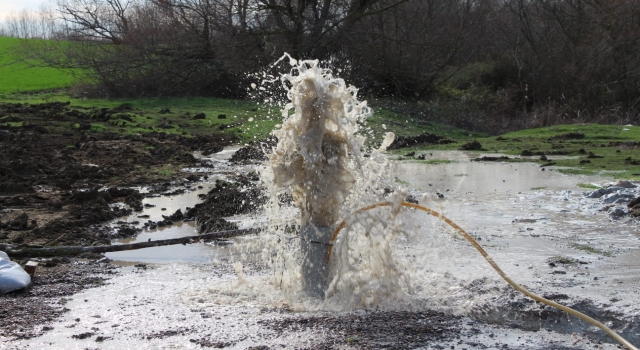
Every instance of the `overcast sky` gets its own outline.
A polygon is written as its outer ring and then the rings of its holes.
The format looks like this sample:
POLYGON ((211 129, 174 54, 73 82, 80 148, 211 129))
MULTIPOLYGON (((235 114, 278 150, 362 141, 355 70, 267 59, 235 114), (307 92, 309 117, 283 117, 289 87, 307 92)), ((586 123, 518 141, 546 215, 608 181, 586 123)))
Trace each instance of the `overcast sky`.
POLYGON ((0 0, 0 21, 4 21, 6 16, 12 13, 16 13, 26 8, 27 9, 37 10, 41 4, 47 2, 44 0, 0 0))

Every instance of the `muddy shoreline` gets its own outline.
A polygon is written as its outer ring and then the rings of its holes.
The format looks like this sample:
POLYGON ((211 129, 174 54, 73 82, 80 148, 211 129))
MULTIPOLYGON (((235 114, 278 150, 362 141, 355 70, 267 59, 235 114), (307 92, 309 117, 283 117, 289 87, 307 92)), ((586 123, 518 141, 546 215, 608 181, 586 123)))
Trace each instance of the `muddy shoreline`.
MULTIPOLYGON (((143 210, 142 199, 146 196, 172 195, 199 185, 208 175, 183 173, 180 169, 202 167, 202 161, 192 156, 196 150, 205 155, 221 151, 235 140, 234 135, 222 133, 206 136, 187 137, 156 132, 134 135, 124 135, 91 131, 90 121, 106 120, 127 110, 126 106, 111 109, 91 110, 75 108, 65 103, 47 103, 35 105, 0 104, 0 116, 5 124, 0 127, 0 244, 20 245, 73 246, 108 245, 115 239, 136 236, 142 229, 129 223, 107 224, 121 217, 143 210)), ((32 285, 27 290, 1 295, 0 338, 23 339, 41 335, 36 326, 52 321, 65 311, 63 298, 86 288, 102 285, 120 269, 100 254, 86 254, 82 256, 37 259, 39 266, 32 285)), ((220 217, 253 209, 261 202, 256 200, 254 205, 244 205, 235 182, 221 182, 190 211, 169 213, 161 221, 145 223, 144 229, 170 225, 176 221, 198 220, 201 232, 236 228, 220 217), (213 210, 212 201, 224 203, 213 210)), ((23 265, 30 259, 22 258, 15 260, 23 265)), ((247 185, 249 180, 239 178, 239 183, 247 185)), ((250 194, 259 196, 257 189, 250 194)))

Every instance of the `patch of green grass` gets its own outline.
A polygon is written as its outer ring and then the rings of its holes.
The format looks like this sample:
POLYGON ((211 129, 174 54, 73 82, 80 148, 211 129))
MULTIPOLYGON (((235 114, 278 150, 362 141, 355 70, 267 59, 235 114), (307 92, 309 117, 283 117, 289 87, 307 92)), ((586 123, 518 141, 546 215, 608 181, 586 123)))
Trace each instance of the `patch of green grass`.
POLYGON ((62 70, 43 66, 40 61, 32 59, 27 59, 23 58, 18 54, 21 41, 27 39, 21 39, 5 37, 0 37, 0 98, 5 94, 65 88, 70 86, 76 76, 81 75, 81 71, 62 70))
POLYGON ((582 183, 578 183, 577 186, 581 188, 590 189, 597 189, 601 188, 601 187, 594 184, 582 183))
POLYGON ((588 245, 575 243, 571 243, 570 246, 575 249, 576 249, 590 253, 597 254, 609 257, 613 256, 613 252, 609 251, 602 250, 588 245))
POLYGON ((518 154, 525 150, 535 152, 541 152, 550 157, 555 153, 565 155, 552 160, 558 167, 565 167, 570 169, 559 169, 564 174, 587 175, 600 174, 617 178, 640 179, 640 158, 637 154, 637 143, 640 138, 640 127, 636 126, 585 124, 572 124, 543 128, 523 130, 502 135, 499 140, 488 138, 485 142, 489 148, 502 149, 509 154, 518 154), (574 135, 585 135, 580 138, 574 135), (569 136, 573 134, 574 138, 569 136))
POLYGON ((346 343, 351 344, 359 342, 359 337, 356 335, 352 336, 350 336, 346 338, 346 343))
POLYGON ((562 169, 558 169, 558 172, 569 175, 596 175, 597 173, 596 171, 592 170, 583 169, 577 168, 560 168, 562 169))
POLYGON ((409 182, 402 180, 396 177, 394 180, 396 183, 403 185, 409 185, 409 182))
POLYGON ((0 125, 8 127, 21 127, 23 124, 23 122, 21 121, 17 122, 3 122, 5 123, 0 122, 0 125))
POLYGON ((171 178, 172 177, 176 174, 178 170, 170 168, 150 168, 149 171, 152 174, 161 177, 171 178))
MULTIPOLYGON (((71 107, 92 113, 103 108, 111 110, 118 107, 127 111, 119 112, 112 112, 112 117, 103 124, 105 131, 128 134, 159 132, 189 136, 203 135, 226 132, 234 133, 242 143, 263 139, 270 136, 277 124, 281 124, 281 116, 278 108, 248 101, 201 97, 191 98, 157 98, 135 99, 101 99, 73 98, 64 93, 58 92, 46 92, 33 94, 14 94, 4 99, 5 102, 24 103, 71 102, 71 107), (169 109, 171 113, 159 113, 164 109, 169 109), (201 116, 195 117, 202 112, 205 118, 201 116)), ((76 123, 73 128, 79 128, 82 126, 76 123)))
POLYGON ((100 124, 91 124, 89 131, 91 132, 98 133, 103 132, 107 129, 106 128, 104 125, 100 124))

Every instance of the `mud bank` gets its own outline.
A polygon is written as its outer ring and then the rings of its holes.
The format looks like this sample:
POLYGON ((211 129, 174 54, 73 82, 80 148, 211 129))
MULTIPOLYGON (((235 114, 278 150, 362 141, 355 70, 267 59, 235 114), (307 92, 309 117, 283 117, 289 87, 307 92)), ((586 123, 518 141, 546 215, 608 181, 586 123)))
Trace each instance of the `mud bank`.
MULTIPOLYGON (((93 110, 73 107, 66 103, 46 103, 37 105, 17 104, 0 104, 0 230, 0 244, 25 245, 76 245, 80 246, 107 245, 114 239, 136 236, 144 228, 118 219, 142 211, 144 198, 169 194, 197 186, 208 175, 184 173, 181 169, 202 166, 202 161, 193 156, 194 151, 205 153, 218 152, 234 140, 233 135, 222 134, 191 138, 154 132, 137 135, 124 135, 100 132, 91 128, 92 123, 126 118, 129 107, 123 106, 112 109, 93 110)), ((32 327, 57 318, 64 309, 65 297, 86 288, 98 286, 117 269, 99 255, 89 255, 85 257, 42 259, 32 286, 25 291, 1 296, 0 337, 26 338, 41 334, 32 327)), ((174 220, 182 219, 170 213, 174 220)), ((17 260, 24 264, 28 259, 17 260)))

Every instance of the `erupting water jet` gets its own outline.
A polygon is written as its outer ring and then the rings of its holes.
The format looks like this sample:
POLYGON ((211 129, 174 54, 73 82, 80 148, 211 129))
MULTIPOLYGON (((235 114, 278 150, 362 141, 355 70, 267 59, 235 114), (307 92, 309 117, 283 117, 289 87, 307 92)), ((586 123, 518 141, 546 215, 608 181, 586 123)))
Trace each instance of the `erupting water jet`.
POLYGON ((302 267, 303 288, 311 295, 323 298, 329 279, 330 265, 325 259, 335 223, 339 220, 340 209, 355 182, 354 171, 361 164, 362 156, 360 150, 365 138, 355 134, 359 124, 371 114, 365 102, 357 101, 357 88, 346 86, 344 80, 333 77, 330 71, 321 69, 317 60, 297 62, 286 55, 293 67, 292 72, 281 78, 286 87, 290 84, 288 95, 290 101, 283 110, 284 121, 281 128, 273 133, 278 139, 278 144, 270 158, 270 166, 273 173, 273 184, 280 189, 290 189, 294 201, 300 212, 302 267))

